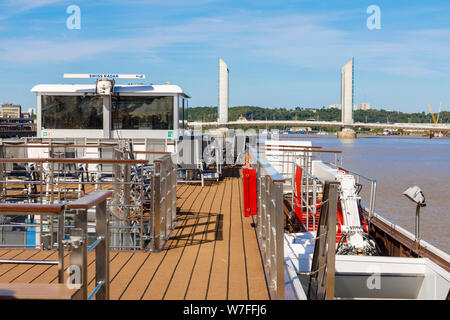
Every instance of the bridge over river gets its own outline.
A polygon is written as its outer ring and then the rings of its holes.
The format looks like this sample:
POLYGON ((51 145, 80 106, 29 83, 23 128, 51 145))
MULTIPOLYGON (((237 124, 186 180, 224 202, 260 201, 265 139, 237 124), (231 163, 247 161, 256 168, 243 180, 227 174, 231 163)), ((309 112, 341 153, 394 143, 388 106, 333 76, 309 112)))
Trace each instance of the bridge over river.
POLYGON ((298 127, 337 127, 341 128, 343 127, 360 128, 381 129, 396 130, 394 129, 413 130, 424 130, 444 132, 450 131, 450 124, 437 124, 415 123, 396 123, 392 124, 384 123, 346 123, 334 121, 333 122, 325 121, 308 121, 286 120, 255 120, 251 121, 229 121, 224 123, 216 122, 190 122, 189 125, 194 128, 197 127, 209 128, 220 127, 262 127, 275 126, 298 127))
POLYGON ((338 133, 338 137, 347 138, 352 138, 356 137, 353 129, 358 128, 381 129, 393 130, 397 129, 410 130, 424 130, 432 132, 446 132, 450 131, 450 124, 404 123, 355 123, 353 117, 354 95, 354 59, 349 60, 341 69, 341 121, 312 121, 282 120, 256 120, 249 121, 245 120, 237 121, 228 121, 228 67, 223 60, 219 59, 219 106, 218 110, 219 118, 217 122, 190 122, 190 126, 198 128, 201 127, 205 128, 224 127, 263 127, 274 126, 297 127, 337 127, 341 129, 338 133))

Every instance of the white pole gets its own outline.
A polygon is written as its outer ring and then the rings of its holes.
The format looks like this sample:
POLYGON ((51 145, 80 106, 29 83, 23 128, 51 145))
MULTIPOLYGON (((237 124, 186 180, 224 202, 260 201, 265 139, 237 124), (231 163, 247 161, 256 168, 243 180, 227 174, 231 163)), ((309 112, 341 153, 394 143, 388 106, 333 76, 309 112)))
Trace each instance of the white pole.
POLYGON ((229 97, 228 76, 229 70, 227 65, 220 57, 219 60, 219 115, 219 123, 228 123, 228 113, 229 97))

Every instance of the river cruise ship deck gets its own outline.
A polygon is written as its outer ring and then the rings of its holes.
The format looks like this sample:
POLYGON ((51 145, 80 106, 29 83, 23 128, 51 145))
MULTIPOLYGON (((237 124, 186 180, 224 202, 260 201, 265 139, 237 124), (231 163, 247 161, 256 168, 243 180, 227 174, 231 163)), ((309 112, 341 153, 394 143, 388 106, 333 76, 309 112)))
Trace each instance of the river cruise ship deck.
POLYGON ((222 128, 207 132, 187 126, 187 95, 177 85, 119 85, 113 80, 101 77, 94 85, 38 85, 32 89, 37 95, 37 137, 0 140, 0 246, 0 294, 2 298, 21 299, 202 300, 260 300, 269 299, 310 300, 337 299, 448 299, 450 286, 450 259, 449 255, 376 212, 375 204, 377 184, 375 179, 342 166, 343 153, 338 150, 326 150, 310 141, 285 141, 278 136, 222 128))

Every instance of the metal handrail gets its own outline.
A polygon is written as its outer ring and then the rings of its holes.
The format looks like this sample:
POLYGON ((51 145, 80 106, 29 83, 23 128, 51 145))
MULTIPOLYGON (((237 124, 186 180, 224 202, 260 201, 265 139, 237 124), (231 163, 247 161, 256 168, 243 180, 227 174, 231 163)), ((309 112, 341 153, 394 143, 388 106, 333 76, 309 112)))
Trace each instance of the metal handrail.
POLYGON ((317 202, 318 186, 320 185, 320 181, 311 173, 300 164, 294 163, 294 169, 292 187, 292 202, 295 206, 294 196, 299 194, 297 189, 296 191, 295 174, 297 167, 301 168, 302 172, 301 185, 301 191, 299 195, 301 200, 300 205, 303 213, 303 207, 307 208, 306 209, 306 228, 310 227, 309 226, 309 213, 312 212, 313 224, 313 230, 315 230, 317 225, 316 217, 317 213, 317 202), (310 180, 312 180, 312 205, 310 205, 310 180))
POLYGON ((17 144, 11 145, 5 144, 5 147, 10 148, 21 148, 19 147, 26 148, 62 148, 60 149, 69 148, 114 148, 118 145, 111 145, 91 144, 92 145, 86 144, 82 145, 72 144, 34 144, 30 143, 32 144, 17 144))
POLYGON ((369 221, 374 216, 375 210, 376 193, 377 187, 377 180, 366 176, 362 174, 352 170, 345 168, 341 166, 338 166, 332 163, 326 163, 334 167, 339 170, 342 170, 355 176, 356 178, 356 183, 360 183, 362 178, 367 181, 371 184, 371 187, 369 195, 369 205, 368 203, 369 221))
POLYGON ((92 244, 91 245, 87 250, 88 253, 97 247, 101 242, 105 240, 103 236, 99 236, 101 237, 98 237, 96 241, 92 244))
POLYGON ((172 160, 172 156, 169 154, 155 160, 155 173, 152 178, 153 179, 152 198, 153 196, 152 209, 153 214, 152 217, 152 227, 151 233, 153 237, 153 248, 158 251, 162 249, 171 232, 175 228, 176 220, 176 197, 177 175, 177 169, 172 160))
MULTIPOLYGON (((39 215, 46 215, 57 216, 59 221, 59 225, 63 227, 64 215, 65 204, 24 204, 22 203, 18 204, 4 203, 0 203, 0 215, 21 215, 25 216, 30 214, 39 215)), ((58 239, 58 282, 63 284, 64 278, 64 268, 63 229, 59 226, 58 239)), ((25 262, 18 260, 10 260, 18 264, 25 263, 25 262)), ((42 264, 41 261, 36 261, 36 264, 42 264)), ((5 259, 2 263, 7 263, 5 259)), ((27 264, 30 262, 26 262, 27 264)))
POLYGON ((60 261, 56 260, 25 260, 5 259, 0 259, 0 264, 26 264, 45 265, 58 265, 60 261))
POLYGON ((87 299, 87 253, 95 248, 96 250, 96 278, 100 284, 102 281, 102 286, 96 289, 90 296, 95 295, 97 299, 109 299, 109 293, 109 215, 106 210, 106 199, 112 195, 112 191, 97 191, 75 201, 67 203, 51 204, 18 204, 4 203, 0 204, 0 215, 8 215, 12 214, 17 215, 53 215, 58 216, 59 220, 58 227, 58 260, 27 260, 1 259, 0 263, 21 264, 52 265, 58 265, 58 281, 61 285, 64 281, 64 244, 70 248, 70 263, 71 267, 77 267, 80 272, 80 283, 72 283, 81 287, 81 297, 87 299), (87 250, 87 210, 96 206, 96 228, 97 240, 87 250), (70 240, 63 240, 64 232, 64 214, 65 210, 73 210, 77 210, 75 227, 72 231, 70 240))
POLYGON ((343 152, 340 150, 323 150, 311 149, 307 149, 287 148, 281 148, 268 147, 264 148, 260 148, 260 150, 279 151, 284 151, 299 152, 318 153, 333 153, 340 154, 343 152))
POLYGON ((285 270, 284 247, 284 225, 283 202, 283 186, 285 179, 264 159, 258 154, 256 148, 250 147, 248 152, 251 164, 256 168, 257 184, 257 193, 258 201, 256 218, 252 215, 256 228, 256 233, 264 269, 266 279, 269 289, 271 299, 284 299, 285 291, 284 275, 285 270))
POLYGON ((351 173, 363 178, 369 181, 373 181, 376 182, 376 179, 371 178, 366 176, 362 174, 346 168, 341 166, 338 166, 332 163, 326 163, 333 166, 338 169, 343 170, 349 173, 351 173))
POLYGON ((75 224, 75 228, 72 229, 70 246, 71 250, 70 260, 71 266, 77 267, 80 272, 80 283, 73 283, 80 286, 82 299, 87 299, 95 295, 97 300, 109 300, 109 252, 110 248, 109 239, 109 215, 106 208, 106 199, 112 196, 112 191, 95 191, 84 197, 75 201, 66 204, 66 210, 77 210, 75 224), (87 256, 88 252, 94 249, 95 247, 96 283, 103 283, 98 289, 97 286, 88 298, 87 291, 88 287, 87 272, 88 265, 87 260, 87 256), (87 244, 87 211, 95 206, 96 208, 96 241, 88 249, 87 244))
MULTIPOLYGON (((26 163, 35 165, 32 171, 29 166, 26 170, 14 170, 14 174, 21 174, 26 175, 25 179, 18 179, 8 171, 3 170, 0 174, 0 187, 5 197, 19 197, 12 194, 5 193, 9 185, 20 184, 28 189, 27 196, 29 200, 44 203, 51 203, 68 192, 75 192, 79 197, 83 195, 85 186, 93 185, 96 191, 105 185, 110 186, 116 191, 114 201, 107 206, 115 206, 121 212, 125 214, 135 216, 143 222, 143 215, 150 215, 144 212, 145 204, 149 202, 144 195, 144 191, 151 186, 151 178, 146 176, 151 174, 153 168, 137 169, 137 165, 147 165, 149 160, 139 160, 127 159, 127 154, 115 148, 116 159, 66 158, 0 158, 0 163, 26 163), (93 170, 88 170, 88 164, 100 165, 105 164, 113 165, 112 177, 105 180, 100 166, 93 170), (86 167, 80 169, 72 168, 68 171, 65 167, 57 168, 52 164, 68 163, 82 164, 86 167), (136 189, 134 202, 130 203, 132 196, 125 196, 125 203, 116 196, 122 191, 129 194, 130 188, 136 189), (118 171, 121 176, 116 176, 118 171)), ((141 249, 143 249, 143 227, 141 230, 133 231, 135 235, 132 239, 141 239, 141 249)), ((72 148, 76 145, 54 145, 55 148, 72 148)), ((101 146, 97 145, 82 145, 88 148, 101 146)), ((17 147, 31 147, 31 145, 13 145, 17 147)), ((51 232, 50 241, 53 245, 53 233, 51 232)), ((116 145, 105 145, 105 148, 118 146, 116 145)), ((24 244, 23 247, 31 247, 34 245, 24 244)), ((42 237, 42 229, 38 231, 42 237)), ((50 228, 53 231, 53 221, 50 228)))
POLYGON ((264 168, 265 173, 272 181, 273 182, 285 182, 285 180, 281 174, 265 159, 252 147, 249 148, 250 160, 251 164, 257 164, 264 168))
MULTIPOLYGON (((8 145, 9 141, 0 141, 0 168, 9 163, 24 163, 25 168, 17 168, 20 170, 0 170, 0 192, 3 200, 48 203, 53 203, 69 197, 80 197, 84 195, 86 187, 92 186, 97 190, 113 188, 115 197, 106 205, 117 219, 112 219, 112 240, 115 248, 128 248, 143 249, 159 239, 159 233, 154 233, 154 226, 157 219, 154 214, 155 207, 154 190, 161 190, 163 204, 169 209, 169 213, 163 212, 158 213, 169 223, 168 227, 161 225, 167 236, 173 228, 176 220, 176 171, 174 175, 166 163, 173 154, 165 151, 151 151, 147 147, 152 145, 151 139, 90 139, 72 140, 40 138, 42 139, 16 139, 12 142, 20 144, 8 145), (73 149, 84 154, 83 147, 87 150, 86 158, 63 158, 52 158, 47 156, 48 150, 55 149, 65 150, 73 149), (91 151, 95 153, 102 148, 113 149, 113 158, 101 159, 88 155, 91 151), (156 159, 135 160, 132 154, 164 156, 156 159), (16 184, 23 185, 24 192, 7 191, 8 188, 16 188, 16 184), (136 150, 125 143, 130 142, 132 146, 145 145, 147 150, 136 150), (102 165, 108 165, 113 168, 107 172, 102 171, 102 165), (21 156, 5 158, 8 153, 15 152, 21 156), (71 168, 64 167, 63 164, 70 164, 71 168), (38 152, 33 151, 37 148, 44 148, 38 152), (156 174, 162 178, 155 180, 156 174), (31 158, 26 158, 27 151, 31 158), (20 148, 24 148, 25 156, 20 148), (122 238, 122 232, 127 236, 122 238), (14 174, 21 175, 16 178, 14 174), (170 194, 169 198, 163 196, 170 194)), ((50 233, 50 245, 54 245, 53 219, 42 220, 30 230, 41 236, 41 247, 43 234, 50 233), (49 231, 43 231, 43 225, 49 225, 49 231)), ((22 247, 37 247, 32 244, 23 244, 22 247)), ((5 230, 2 224, 0 230, 5 230)), ((63 228, 73 228, 71 225, 63 228)))
POLYGON ((342 151, 338 150, 321 150, 321 147, 313 146, 285 146, 281 147, 277 145, 263 144, 259 143, 257 148, 258 152, 264 155, 268 158, 270 157, 269 162, 276 165, 282 176, 286 178, 289 183, 291 180, 291 176, 294 173, 290 171, 293 169, 292 163, 299 163, 309 171, 312 169, 312 164, 313 156, 318 155, 320 160, 323 155, 334 155, 334 164, 342 164, 342 151), (267 153, 267 151, 274 151, 279 152, 274 154, 267 153))
POLYGON ((102 281, 99 281, 93 291, 89 296, 87 299, 87 300, 91 300, 103 286, 104 286, 105 282, 101 280, 102 281))
POLYGON ((84 158, 0 158, 0 163, 78 163, 101 164, 148 164, 148 160, 124 159, 120 160, 110 159, 84 158))
POLYGON ((311 262, 311 269, 308 286, 308 291, 307 295, 308 299, 320 300, 325 299, 330 300, 334 298, 335 290, 335 265, 336 225, 338 202, 339 182, 335 181, 326 181, 324 188, 324 206, 320 216, 320 219, 317 231, 317 236, 315 240, 313 258, 311 262))

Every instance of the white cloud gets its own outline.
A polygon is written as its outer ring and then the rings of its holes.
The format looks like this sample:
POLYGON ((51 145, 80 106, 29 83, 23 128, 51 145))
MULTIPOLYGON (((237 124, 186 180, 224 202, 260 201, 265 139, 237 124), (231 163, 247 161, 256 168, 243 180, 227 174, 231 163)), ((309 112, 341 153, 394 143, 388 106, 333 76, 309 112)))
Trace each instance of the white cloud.
POLYGON ((426 30, 392 31, 384 40, 372 40, 362 32, 354 32, 328 26, 343 13, 331 13, 319 15, 302 15, 296 14, 268 17, 244 12, 231 16, 196 19, 182 25, 170 27, 161 27, 161 32, 171 34, 182 34, 189 38, 204 42, 210 50, 220 54, 221 51, 239 50, 240 55, 249 58, 258 57, 291 64, 301 68, 338 68, 351 57, 356 57, 357 61, 365 64, 364 68, 393 74, 409 76, 434 76, 448 71, 448 52, 450 52, 450 29, 426 30))
POLYGON ((68 62, 113 49, 115 47, 113 43, 102 43, 97 40, 93 41, 60 42, 56 41, 40 40, 8 40, 0 42, 3 48, 10 47, 1 51, 0 52, 0 61, 19 64, 26 63, 37 63, 64 62, 68 62))
POLYGON ((67 2, 67 0, 6 0, 3 4, 5 7, 19 11, 19 12, 28 11, 35 8, 67 2))
MULTIPOLYGON (((164 59, 163 55, 159 53, 161 49, 169 53, 179 49, 171 47, 186 44, 197 47, 195 54, 208 57, 226 54, 237 54, 243 59, 258 59, 290 64, 300 68, 339 68, 351 57, 355 57, 359 67, 369 70, 392 74, 410 76, 426 75, 433 76, 449 71, 448 54, 450 50, 450 29, 396 31, 389 35, 389 39, 373 41, 367 38, 367 34, 349 31, 329 26, 344 13, 330 13, 319 15, 288 14, 268 16, 253 12, 240 11, 232 15, 190 19, 181 23, 138 30, 133 37, 121 37, 108 39, 101 37, 94 39, 69 41, 65 39, 49 40, 23 39, 0 41, 0 61, 12 63, 67 62, 93 57, 103 53, 120 52, 134 55, 139 59, 164 59)), ((58 0, 42 0, 36 2, 43 3, 58 0)))
POLYGON ((64 63, 89 58, 104 53, 112 53, 110 52, 133 54, 143 56, 144 51, 146 59, 152 56, 156 59, 153 49, 167 46, 176 43, 181 43, 185 41, 181 35, 174 35, 167 34, 163 35, 154 35, 150 38, 146 37, 124 38, 114 38, 110 39, 106 38, 83 40, 64 40, 58 41, 25 39, 0 41, 0 61, 16 64, 53 63, 64 63))
MULTIPOLYGON (((127 6, 132 5, 141 5, 149 7, 149 6, 154 7, 182 7, 187 5, 190 6, 201 6, 206 5, 217 2, 224 1, 222 0, 188 0, 190 1, 182 0, 127 0, 126 2, 127 6)), ((124 0, 108 0, 102 1, 109 5, 112 3, 117 3, 124 4, 124 0)))

